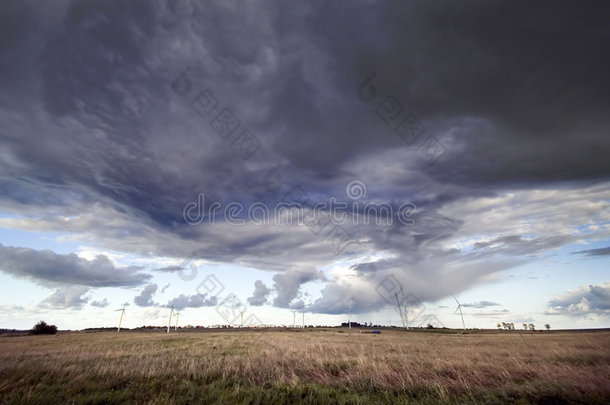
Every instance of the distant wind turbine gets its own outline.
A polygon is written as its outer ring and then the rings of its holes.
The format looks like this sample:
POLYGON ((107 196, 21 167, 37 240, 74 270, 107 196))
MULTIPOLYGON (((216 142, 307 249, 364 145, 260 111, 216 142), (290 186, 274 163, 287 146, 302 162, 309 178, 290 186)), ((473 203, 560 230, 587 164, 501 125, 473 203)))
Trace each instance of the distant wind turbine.
POLYGON ((403 313, 404 319, 403 323, 407 330, 408 328, 409 330, 408 316, 407 299, 404 294, 402 286, 400 286, 400 289, 404 307, 403 313))
MULTIPOLYGON (((397 304, 397 307, 401 318, 401 322, 402 322, 404 328, 408 328, 408 325, 405 320, 406 319, 406 315, 403 312, 403 310, 397 294, 395 291, 395 296, 397 304)), ((405 307, 405 311, 406 313, 406 309, 405 307)))
POLYGON ((459 309, 459 312, 460 314, 463 327, 464 332, 465 330, 465 325, 462 310, 462 306, 455 296, 453 296, 453 297, 458 305, 454 313, 457 313, 459 309))
POLYGON ((297 311, 295 310, 291 310, 291 311, 293 314, 293 328, 297 327, 296 326, 296 313, 297 311))
POLYGON ((118 326, 117 332, 120 332, 122 321, 125 311, 125 307, 123 307, 123 308, 115 310, 115 312, 117 311, 121 311, 121 314, 118 326))
POLYGON ((180 314, 179 312, 175 312, 174 314, 176 319, 175 324, 175 331, 177 331, 178 322, 180 314))
POLYGON ((174 306, 170 306, 170 314, 168 323, 167 332, 168 333, 170 332, 171 324, 172 317, 174 313, 174 306))
POLYGON ((245 311, 240 311, 241 318, 240 327, 241 328, 243 328, 243 316, 246 311, 244 310, 245 311))
POLYGON ((352 302, 350 302, 349 311, 348 324, 348 328, 351 333, 351 320, 352 306, 352 302))

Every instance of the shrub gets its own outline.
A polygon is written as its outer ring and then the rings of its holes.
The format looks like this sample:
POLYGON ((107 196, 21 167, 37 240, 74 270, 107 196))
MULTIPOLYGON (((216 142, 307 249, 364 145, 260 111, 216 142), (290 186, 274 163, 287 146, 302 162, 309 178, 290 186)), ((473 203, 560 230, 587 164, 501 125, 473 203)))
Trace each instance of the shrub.
POLYGON ((38 322, 31 331, 31 334, 37 335, 42 334, 56 334, 57 332, 57 327, 54 325, 49 325, 45 322, 43 321, 38 322))

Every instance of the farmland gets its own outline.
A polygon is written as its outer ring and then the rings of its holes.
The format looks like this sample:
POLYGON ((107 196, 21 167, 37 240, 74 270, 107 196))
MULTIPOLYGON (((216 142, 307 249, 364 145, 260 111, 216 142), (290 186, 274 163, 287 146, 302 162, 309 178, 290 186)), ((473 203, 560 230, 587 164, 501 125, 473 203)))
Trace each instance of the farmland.
POLYGON ((318 404, 431 403, 610 403, 610 332, 471 333, 467 334, 385 330, 380 334, 363 334, 336 329, 276 330, 181 331, 177 333, 145 332, 98 333, 68 332, 55 335, 0 337, 0 404, 38 404, 59 403, 90 404, 133 403, 150 404, 237 403, 241 404, 296 403, 318 404))

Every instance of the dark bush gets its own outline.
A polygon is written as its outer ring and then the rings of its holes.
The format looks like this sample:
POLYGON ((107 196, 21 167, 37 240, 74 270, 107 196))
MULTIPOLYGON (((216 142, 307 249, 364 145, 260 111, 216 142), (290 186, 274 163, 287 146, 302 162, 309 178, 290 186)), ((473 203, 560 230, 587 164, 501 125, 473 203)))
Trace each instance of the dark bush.
POLYGON ((31 334, 37 335, 44 334, 56 334, 57 332, 57 327, 54 325, 49 325, 45 322, 43 321, 38 322, 31 331, 31 334))

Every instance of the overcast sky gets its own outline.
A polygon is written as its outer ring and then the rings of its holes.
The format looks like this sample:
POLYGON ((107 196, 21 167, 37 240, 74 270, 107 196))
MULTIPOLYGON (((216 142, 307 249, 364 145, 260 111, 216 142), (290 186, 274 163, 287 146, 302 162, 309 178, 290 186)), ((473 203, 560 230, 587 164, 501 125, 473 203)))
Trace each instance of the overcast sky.
POLYGON ((453 296, 462 303, 466 327, 494 327, 500 321, 564 327, 610 327, 610 100, 608 7, 604 2, 438 1, 57 1, 45 3, 18 0, 0 3, 0 328, 28 328, 42 318, 62 329, 117 325, 119 308, 126 306, 126 327, 166 323, 170 305, 181 311, 181 325, 239 324, 242 310, 247 324, 288 324, 305 322, 309 324, 337 324, 351 315, 356 321, 401 325, 395 298, 409 306, 409 324, 462 327, 453 296))

